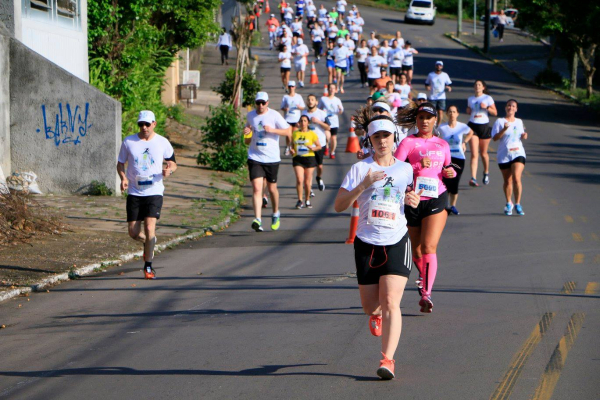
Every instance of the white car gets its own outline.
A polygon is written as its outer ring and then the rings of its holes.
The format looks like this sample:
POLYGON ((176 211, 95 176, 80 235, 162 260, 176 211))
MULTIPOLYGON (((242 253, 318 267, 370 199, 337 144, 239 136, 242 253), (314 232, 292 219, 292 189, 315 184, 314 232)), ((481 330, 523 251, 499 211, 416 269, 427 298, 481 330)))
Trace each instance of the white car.
POLYGON ((431 25, 435 24, 436 8, 434 5, 432 0, 412 0, 409 6, 404 18, 404 22, 423 22, 431 25))

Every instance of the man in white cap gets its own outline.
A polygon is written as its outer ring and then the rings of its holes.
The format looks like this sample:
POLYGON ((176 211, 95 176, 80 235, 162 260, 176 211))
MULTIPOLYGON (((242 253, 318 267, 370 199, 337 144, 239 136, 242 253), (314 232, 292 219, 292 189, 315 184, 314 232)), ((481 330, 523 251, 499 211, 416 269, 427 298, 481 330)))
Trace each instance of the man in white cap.
POLYGON ((131 238, 144 243, 144 275, 146 279, 155 279, 156 275, 152 265, 154 254, 154 248, 157 240, 155 233, 157 221, 160 217, 163 201, 164 186, 163 179, 173 174, 177 167, 173 148, 167 139, 155 133, 156 120, 153 112, 145 110, 139 113, 138 119, 139 133, 128 136, 124 139, 118 156, 117 171, 121 181, 120 189, 128 193, 126 205, 128 232, 131 238), (141 231, 142 221, 144 225, 144 232, 141 231))
POLYGON ((348 59, 350 55, 350 51, 344 44, 345 40, 341 37, 337 39, 337 46, 333 52, 337 81, 339 88, 340 93, 344 94, 344 79, 347 74, 348 68, 348 59))
POLYGON ((300 87, 304 87, 304 83, 305 73, 307 62, 307 57, 309 53, 308 47, 304 44, 303 39, 297 37, 297 44, 293 47, 292 52, 294 59, 294 63, 296 74, 297 79, 300 87))
POLYGON ((278 230, 280 226, 279 195, 277 187, 277 178, 280 161, 279 136, 291 138, 291 127, 278 112, 268 107, 269 99, 267 92, 258 92, 255 99, 256 109, 247 114, 247 122, 243 131, 245 142, 248 146, 248 168, 253 190, 253 206, 255 218, 252 223, 252 228, 257 232, 263 232, 261 217, 263 192, 263 181, 266 179, 273 211, 271 229, 278 230))
POLYGON ((421 92, 422 93, 418 93, 416 100, 416 103, 419 105, 423 103, 427 102, 427 96, 426 94, 421 92))
POLYGON ((441 123, 446 106, 446 96, 445 91, 451 92, 452 88, 451 87, 452 82, 450 79, 448 74, 442 71, 443 67, 443 61, 436 61, 435 66, 435 71, 429 73, 425 83, 426 87, 429 92, 429 100, 436 108, 438 115, 437 117, 438 125, 441 123))
MULTIPOLYGON (((298 110, 304 110, 306 106, 304 101, 301 95, 296 92, 296 85, 295 81, 288 81, 288 92, 290 93, 283 96, 280 109, 284 112, 284 117, 289 124, 288 115, 292 112, 298 110)), ((290 155, 291 138, 286 138, 286 144, 285 155, 288 156, 290 155)), ((298 113, 298 121, 300 116, 298 113)))

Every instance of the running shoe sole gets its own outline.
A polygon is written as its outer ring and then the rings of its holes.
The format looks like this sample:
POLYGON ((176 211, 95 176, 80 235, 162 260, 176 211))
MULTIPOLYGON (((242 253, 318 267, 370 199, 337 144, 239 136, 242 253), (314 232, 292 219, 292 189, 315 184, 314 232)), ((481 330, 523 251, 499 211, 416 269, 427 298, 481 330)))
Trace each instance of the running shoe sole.
POLYGON ((385 367, 381 367, 377 369, 377 374, 381 379, 386 380, 390 380, 395 378, 395 376, 393 372, 387 368, 385 367))
POLYGON ((253 221, 251 227, 257 232, 262 232, 263 230, 261 224, 260 225, 257 221, 253 221))
POLYGON ((419 303, 419 304, 421 307, 421 308, 420 312, 425 313, 432 313, 433 305, 433 304, 430 300, 422 299, 421 299, 419 303))

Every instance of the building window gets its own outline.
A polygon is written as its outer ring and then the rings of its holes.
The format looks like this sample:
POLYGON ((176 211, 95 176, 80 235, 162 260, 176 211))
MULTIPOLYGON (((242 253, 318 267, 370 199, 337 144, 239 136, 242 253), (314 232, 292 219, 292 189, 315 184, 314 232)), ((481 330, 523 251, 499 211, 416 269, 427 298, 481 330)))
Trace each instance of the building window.
POLYGON ((77 30, 81 30, 80 0, 23 0, 22 7, 23 17, 42 21, 77 30))

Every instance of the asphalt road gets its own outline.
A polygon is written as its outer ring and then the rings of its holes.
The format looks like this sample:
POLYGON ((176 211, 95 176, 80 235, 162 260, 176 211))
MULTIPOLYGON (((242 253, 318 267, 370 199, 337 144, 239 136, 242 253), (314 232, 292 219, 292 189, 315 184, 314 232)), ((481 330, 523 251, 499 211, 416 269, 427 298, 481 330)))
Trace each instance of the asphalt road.
MULTIPOLYGON (((340 151, 336 160, 327 160, 325 179, 329 188, 315 197, 313 210, 295 210, 294 178, 290 159, 283 160, 280 172, 282 227, 278 232, 253 233, 250 229, 250 208, 245 208, 242 219, 227 230, 159 255, 154 263, 160 280, 142 281, 139 261, 90 277, 61 285, 49 291, 0 304, 0 323, 8 326, 0 332, 0 397, 19 399, 188 399, 360 399, 364 398, 441 399, 600 399, 600 314, 599 310, 600 216, 597 199, 600 195, 600 132, 596 119, 584 109, 547 92, 523 84, 509 74, 441 36, 455 27, 455 22, 439 19, 435 26, 405 26, 401 21, 401 14, 361 7, 369 29, 392 33, 399 27, 417 48, 415 86, 417 90, 437 59, 442 59, 454 83, 449 102, 464 111, 474 78, 485 78, 500 109, 509 97, 520 100, 518 116, 524 120, 531 139, 524 144, 528 155, 524 179, 524 217, 504 217, 501 177, 492 151, 491 185, 470 189, 464 177, 458 205, 462 215, 450 218, 438 249, 440 264, 434 293, 435 313, 421 316, 412 282, 402 301, 404 328, 396 358, 397 380, 382 383, 374 374, 380 358, 378 340, 371 336, 360 307, 351 246, 343 244, 348 233, 349 213, 335 214, 332 203, 342 178, 356 158, 340 151)), ((278 107, 281 94, 277 65, 261 57, 265 88, 272 94, 272 104, 278 107)), ((342 99, 348 111, 355 109, 367 96, 354 71, 342 99)), ((300 93, 322 92, 322 85, 300 93)), ((348 125, 349 112, 343 118, 343 127, 348 125)))

